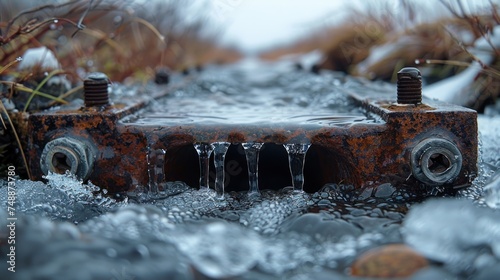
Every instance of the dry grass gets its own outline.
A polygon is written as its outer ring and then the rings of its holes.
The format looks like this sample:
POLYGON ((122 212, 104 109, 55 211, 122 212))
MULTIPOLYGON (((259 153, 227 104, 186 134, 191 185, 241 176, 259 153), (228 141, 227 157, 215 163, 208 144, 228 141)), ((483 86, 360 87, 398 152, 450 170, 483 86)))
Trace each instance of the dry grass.
POLYGON ((157 68, 166 67, 177 71, 214 62, 221 63, 237 61, 241 56, 237 51, 220 47, 216 42, 217 34, 208 30, 203 18, 186 21, 186 8, 192 1, 184 0, 152 1, 74 0, 61 1, 53 0, 41 2, 28 0, 0 1, 0 118, 2 122, 0 129, 0 173, 4 172, 8 164, 15 164, 20 175, 23 163, 20 159, 24 159, 22 143, 26 141, 15 132, 23 129, 26 113, 67 102, 66 99, 81 92, 81 81, 86 73, 96 71, 104 72, 114 81, 144 82, 153 78, 157 68), (17 68, 18 59, 28 49, 42 46, 48 48, 54 53, 60 64, 60 69, 45 69, 39 66, 32 67, 22 71, 17 68), (47 81, 54 76, 65 77, 71 84, 71 88, 64 91, 45 92, 47 81), (4 102, 13 100, 19 112, 5 108, 4 102), (44 99, 42 105, 31 104, 38 99, 44 99))
POLYGON ((12 1, 0 4, 3 22, 0 22, 1 36, 0 65, 4 65, 22 55, 27 48, 45 46, 55 53, 63 68, 66 72, 89 71, 103 71, 113 80, 121 81, 128 77, 152 77, 155 67, 166 66, 173 69, 181 69, 215 61, 231 61, 240 57, 231 49, 231 58, 220 57, 221 51, 215 40, 217 34, 209 34, 202 19, 188 23, 184 20, 186 12, 183 6, 190 5, 186 1, 172 0, 167 2, 161 1, 153 1, 140 4, 136 1, 85 0, 81 1, 54 2, 38 7, 32 7, 31 1, 12 1))
MULTIPOLYGON (((415 1, 401 0, 398 12, 390 8, 387 1, 386 7, 375 9, 369 6, 364 9, 352 9, 346 21, 339 25, 319 30, 312 35, 291 45, 269 51, 261 55, 262 58, 273 60, 288 54, 306 53, 317 49, 323 53, 323 59, 320 63, 319 68, 346 72, 346 73, 370 78, 394 81, 395 73, 404 66, 416 66, 415 61, 422 62, 419 66, 426 76, 428 82, 433 82, 458 73, 476 59, 467 50, 480 38, 489 38, 494 27, 500 24, 498 5, 492 2, 484 9, 474 9, 471 2, 459 1, 442 1, 432 6, 432 10, 439 4, 443 15, 438 18, 425 17, 432 12, 415 1)), ((496 75, 490 73, 499 73, 499 51, 490 43, 495 60, 491 65, 482 65, 484 70, 477 85, 472 85, 473 89, 486 93, 478 97, 478 101, 467 105, 473 108, 482 110, 485 100, 498 97, 498 86, 492 92, 491 87, 498 83, 496 75)), ((385 3, 378 0, 376 4, 385 3)))

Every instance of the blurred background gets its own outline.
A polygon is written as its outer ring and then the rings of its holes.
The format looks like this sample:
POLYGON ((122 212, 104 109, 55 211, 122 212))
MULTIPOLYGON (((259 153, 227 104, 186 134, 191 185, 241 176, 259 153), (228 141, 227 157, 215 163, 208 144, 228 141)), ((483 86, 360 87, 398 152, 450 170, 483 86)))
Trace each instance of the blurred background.
POLYGON ((0 4, 0 75, 16 77, 16 81, 25 81, 46 73, 47 69, 16 66, 27 49, 43 47, 51 51, 57 61, 56 65, 65 72, 71 83, 78 83, 87 72, 104 71, 113 81, 128 82, 144 82, 153 78, 157 68, 167 67, 175 71, 187 71, 194 68, 201 69, 206 65, 231 63, 250 57, 268 61, 289 60, 296 68, 317 73, 325 69, 340 71, 374 80, 395 81, 396 72, 404 66, 418 66, 424 75, 424 84, 436 84, 427 88, 426 95, 457 103, 483 112, 487 106, 495 103, 499 91, 498 50, 500 32, 497 27, 500 22, 497 1, 449 0, 436 1, 392 0, 368 1, 344 0, 326 1, 288 0, 206 0, 202 1, 184 0, 151 1, 135 0, 113 1, 103 0, 56 1, 2 0, 0 4), (444 89, 460 91, 459 95, 433 96, 444 89), (454 81, 446 79, 458 76, 454 81))

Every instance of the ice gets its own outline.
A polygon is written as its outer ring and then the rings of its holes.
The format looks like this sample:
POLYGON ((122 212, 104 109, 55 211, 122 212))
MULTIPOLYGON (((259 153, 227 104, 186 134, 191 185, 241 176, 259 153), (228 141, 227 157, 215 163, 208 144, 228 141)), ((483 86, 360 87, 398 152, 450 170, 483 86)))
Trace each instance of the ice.
POLYGON ((257 234, 242 227, 237 225, 219 221, 214 221, 203 224, 194 224, 186 226, 182 231, 170 237, 172 241, 179 250, 189 258, 194 266, 205 275, 215 278, 226 278, 232 276, 241 274, 249 270, 257 264, 257 261, 263 257, 263 243, 257 234))
POLYGON ((500 128, 500 116, 492 117, 482 115, 478 115, 478 129, 480 133, 482 156, 482 161, 486 163, 490 164, 500 169, 500 130, 497 128, 500 128))
POLYGON ((420 205, 414 206, 407 215, 404 221, 402 230, 405 241, 429 259, 444 263, 447 269, 456 273, 469 273, 480 270, 486 267, 499 264, 500 258, 500 224, 498 223, 499 213, 491 209, 477 206, 468 200, 448 199, 443 198, 439 199, 431 199, 420 205))
POLYGON ((306 204, 307 195, 299 193, 294 194, 288 194, 282 197, 278 197, 271 199, 265 199, 262 201, 256 203, 246 211, 241 214, 240 221, 241 224, 254 230, 266 234, 273 234, 277 233, 281 224, 286 218, 294 213, 302 211, 306 204))
POLYGON ((147 155, 148 164, 149 188, 149 192, 154 193, 158 193, 162 187, 164 183, 165 171, 164 173, 165 156, 166 152, 163 148, 150 151, 147 155))
MULTIPOLYGON (((194 277, 186 259, 173 245, 154 236, 164 232, 162 227, 153 225, 163 224, 156 211, 135 209, 131 207, 127 207, 122 210, 118 210, 115 214, 109 214, 92 219, 77 226, 67 222, 61 222, 51 221, 43 217, 25 216, 20 216, 17 225, 16 243, 17 257, 16 261, 17 271, 14 279, 184 279, 190 279, 194 277), (121 230, 133 223, 145 226, 137 229, 141 238, 137 239, 123 234, 121 230), (120 219, 112 225, 107 216, 120 219)), ((0 272, 0 279, 13 279, 12 274, 3 268, 0 272)), ((0 234, 4 234, 5 227, 1 227, 0 234)), ((0 209, 0 216, 2 216, 3 209, 0 209)))
POLYGON ((298 144, 293 143, 289 144, 283 144, 288 154, 290 171, 292 178, 292 184, 295 191, 303 191, 304 177, 303 171, 305 162, 305 158, 307 151, 312 144, 298 144))
POLYGON ((488 182, 484 188, 484 192, 485 202, 489 207, 497 209, 500 209, 500 171, 497 171, 495 175, 492 176, 489 182, 488 182))
POLYGON ((43 46, 38 48, 32 48, 27 50, 22 57, 18 66, 18 70, 28 70, 37 66, 39 66, 43 69, 47 70, 48 69, 59 69, 60 65, 58 61, 53 52, 44 46, 43 46))
POLYGON ((313 238, 320 240, 328 240, 336 242, 340 241, 344 237, 356 237, 362 234, 361 229, 355 225, 344 220, 336 218, 335 216, 325 213, 309 213, 298 216, 300 217, 293 217, 286 222, 281 228, 282 231, 291 231, 309 235, 313 238))
MULTIPOLYGON (((99 188, 90 183, 84 184, 71 175, 51 174, 45 176, 49 183, 36 182, 25 180, 20 180, 16 181, 17 194, 16 207, 16 211, 26 214, 43 216, 53 220, 60 220, 71 221, 77 223, 106 211, 126 202, 118 202, 99 193, 99 188)), ((6 205, 7 199, 7 194, 6 181, 0 181, 0 201, 1 205, 6 205)))
POLYGON ((212 153, 214 148, 210 145, 206 143, 196 143, 194 146, 199 156, 200 166, 200 188, 208 188, 209 186, 209 161, 211 153, 212 153))
POLYGON ((225 173, 224 165, 225 161, 225 156, 230 145, 230 142, 217 142, 211 144, 213 149, 214 157, 214 162, 216 174, 215 185, 215 189, 218 195, 221 196, 224 194, 224 190, 225 184, 224 185, 225 173))
MULTIPOLYGON (((436 98, 443 101, 460 105, 464 105, 468 103, 471 93, 470 85, 474 82, 477 76, 484 69, 479 62, 473 61, 467 69, 455 76, 448 78, 427 86, 423 88, 423 94, 430 98, 436 98)), ((494 51, 485 38, 481 38, 476 41, 475 47, 469 51, 485 65, 489 65, 493 60, 493 53, 494 51)), ((491 36, 491 41, 495 47, 500 47, 500 26, 496 26, 492 31, 491 36)))
POLYGON ((248 170, 249 184, 249 193, 259 193, 258 180, 258 170, 259 154, 260 150, 264 143, 243 143, 242 145, 244 149, 247 161, 248 170))

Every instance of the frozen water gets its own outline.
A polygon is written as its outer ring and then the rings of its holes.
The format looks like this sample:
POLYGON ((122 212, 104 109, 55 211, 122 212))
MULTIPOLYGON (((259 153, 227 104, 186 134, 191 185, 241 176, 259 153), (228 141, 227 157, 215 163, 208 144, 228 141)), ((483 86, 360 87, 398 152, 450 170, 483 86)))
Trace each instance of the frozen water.
POLYGON ((290 171, 292 178, 292 185, 295 191, 303 191, 304 178, 303 169, 304 169, 305 157, 307 151, 311 145, 309 144, 298 144, 293 143, 289 144, 284 144, 285 148, 288 154, 290 171))
MULTIPOLYGON (((460 105, 465 105, 469 103, 472 90, 470 86, 475 80, 477 76, 484 69, 479 62, 473 61, 468 68, 459 74, 427 86, 423 88, 423 94, 430 98, 435 98, 450 103, 454 103, 460 105)), ((495 50, 491 47, 493 46, 498 48, 500 45, 500 26, 496 26, 491 32, 491 36, 478 39, 475 44, 475 47, 469 51, 485 65, 490 65, 494 58, 494 54, 495 50), (493 44, 491 46, 489 42, 493 44)))
MULTIPOLYGON (((200 189, 195 189, 182 182, 161 182, 164 150, 153 150, 149 157, 150 185, 152 193, 140 188, 135 192, 128 193, 128 200, 119 201, 111 198, 91 183, 83 183, 70 176, 50 174, 46 183, 16 180, 18 224, 18 279, 264 279, 348 279, 346 270, 360 254, 371 248, 391 243, 409 243, 430 259, 445 263, 444 268, 435 263, 416 274, 411 279, 459 278, 475 270, 480 280, 498 272, 500 246, 498 212, 486 206, 497 207, 499 198, 496 170, 500 167, 499 117, 479 116, 481 158, 480 173, 472 188, 460 192, 463 198, 434 200, 418 205, 409 205, 416 198, 389 184, 372 185, 360 193, 349 185, 326 184, 320 191, 311 194, 295 191, 291 186, 279 191, 259 190, 259 195, 250 195, 246 192, 228 192, 222 197, 208 187, 208 164, 213 148, 209 143, 196 143, 195 148, 200 154, 201 163, 200 189)), ((173 95, 181 98, 170 100, 169 108, 183 108, 193 112, 201 106, 214 114, 223 109, 237 115, 243 106, 254 114, 262 113, 265 117, 288 110, 298 112, 310 108, 349 113, 353 110, 337 89, 342 83, 360 86, 337 73, 325 73, 320 76, 302 72, 290 72, 289 64, 277 69, 270 65, 264 72, 261 64, 208 70, 198 79, 173 95), (258 91, 266 91, 268 99, 252 99, 258 91), (264 102, 270 102, 271 111, 265 111, 270 107, 258 106, 264 102), (239 83, 250 74, 249 83, 239 83)), ((0 181, 0 220, 6 220, 6 181, 0 181)), ((6 246, 0 246, 0 279, 11 279, 5 268, 6 246)), ((253 166, 249 167, 249 182, 257 182, 253 166)), ((257 147, 247 161, 257 163, 257 147)), ((0 227, 0 242, 7 234, 7 227, 0 227)), ((223 160, 224 149, 217 151, 219 163, 223 160)), ((158 103, 157 110, 164 110, 165 104, 158 103)))
MULTIPOLYGON (((48 181, 47 185, 40 182, 36 182, 25 180, 16 181, 17 195, 16 206, 19 212, 28 215, 43 216, 53 220, 60 220, 69 221, 77 223, 85 220, 91 217, 98 215, 126 202, 118 202, 111 198, 105 196, 101 193, 99 188, 90 183, 85 185, 80 181, 76 180, 74 176, 70 175, 49 174, 45 177, 48 181)), ((7 181, 0 180, 0 204, 4 206, 7 205, 7 181)))
POLYGON ((226 142, 218 142, 210 144, 213 148, 214 158, 214 162, 216 174, 215 185, 215 189, 219 196, 224 195, 224 184, 225 170, 224 168, 225 156, 230 145, 230 143, 226 142))
POLYGON ((28 70, 37 66, 41 66, 41 69, 48 70, 59 69, 60 65, 58 61, 53 52, 45 47, 44 46, 37 48, 32 48, 27 50, 22 57, 21 61, 18 66, 18 69, 23 71, 28 70))
POLYGON ((249 231, 238 225, 220 221, 214 221, 206 223, 186 225, 183 229, 170 236, 169 238, 181 252, 189 258, 194 266, 205 275, 215 278, 225 278, 236 275, 239 275, 249 270, 255 266, 259 260, 263 258, 263 242, 255 232, 249 231))
POLYGON ((258 232, 266 234, 273 234, 277 233, 280 225, 287 217, 297 212, 303 211, 307 204, 306 205, 307 194, 299 193, 288 193, 290 194, 269 199, 264 199, 255 203, 247 210, 242 213, 240 219, 240 223, 258 232))
POLYGON ((497 171, 495 175, 491 177, 490 181, 486 183, 486 186, 484 187, 485 195, 485 202, 489 207, 499 209, 500 207, 500 171, 497 171))
POLYGON ((155 193, 159 192, 162 184, 164 184, 164 180, 165 174, 164 170, 165 158, 166 151, 163 149, 156 149, 149 152, 147 156, 148 164, 149 188, 149 192, 155 193))
POLYGON ((258 170, 259 154, 260 150, 263 145, 262 143, 243 143, 242 145, 244 149, 247 161, 248 168, 249 186, 249 193, 259 193, 258 182, 258 170))
POLYGON ((214 147, 206 143, 198 143, 194 145, 195 148, 198 153, 200 162, 200 188, 208 188, 209 186, 209 160, 210 156, 213 151, 214 147))
POLYGON ((427 257, 433 260, 444 263, 448 269, 454 272, 464 272, 469 273, 480 270, 489 266, 498 265, 500 258, 500 224, 498 223, 499 213, 491 209, 476 206, 470 201, 466 200, 446 199, 430 199, 421 205, 414 206, 409 212, 403 224, 403 233, 405 241, 427 257))

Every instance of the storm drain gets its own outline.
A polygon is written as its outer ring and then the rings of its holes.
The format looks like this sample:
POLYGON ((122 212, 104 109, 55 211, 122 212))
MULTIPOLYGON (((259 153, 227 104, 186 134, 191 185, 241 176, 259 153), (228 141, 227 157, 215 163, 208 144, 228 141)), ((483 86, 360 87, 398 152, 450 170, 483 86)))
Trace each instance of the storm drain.
POLYGON ((332 98, 330 93, 309 97, 319 101, 307 106, 285 93, 261 97, 257 91, 222 95, 214 90, 205 96, 185 96, 186 84, 182 83, 149 89, 148 99, 110 97, 99 91, 107 91, 107 86, 94 86, 106 79, 93 80, 90 98, 83 107, 64 108, 30 115, 27 155, 33 179, 40 179, 49 172, 61 173, 70 172, 112 192, 125 192, 140 187, 152 193, 163 192, 170 181, 183 181, 195 188, 213 188, 219 193, 246 190, 254 194, 263 189, 276 189, 290 186, 297 191, 315 192, 327 183, 352 185, 359 189, 389 183, 398 188, 421 190, 425 186, 454 189, 468 186, 476 175, 478 150, 476 112, 469 109, 422 98, 419 72, 412 68, 405 68, 399 74, 398 88, 346 77, 338 84, 330 85, 337 98, 343 98, 344 105, 333 108, 323 104, 332 98), (294 102, 292 108, 285 110, 281 103, 294 102), (219 106, 209 106, 215 99, 219 106))

